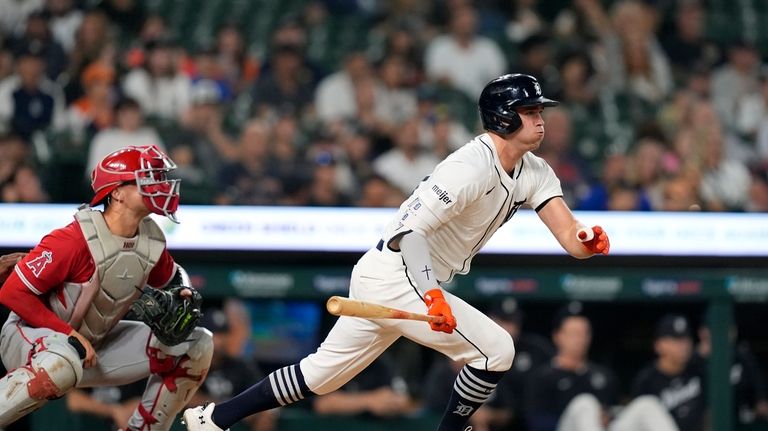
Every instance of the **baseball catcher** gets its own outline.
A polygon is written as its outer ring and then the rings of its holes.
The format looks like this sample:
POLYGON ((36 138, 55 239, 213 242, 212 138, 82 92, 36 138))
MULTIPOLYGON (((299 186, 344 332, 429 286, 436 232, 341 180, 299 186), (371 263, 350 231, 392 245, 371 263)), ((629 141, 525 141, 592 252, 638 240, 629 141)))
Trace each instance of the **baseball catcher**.
POLYGON ((168 431, 178 413, 189 401, 205 377, 212 358, 213 344, 210 332, 196 326, 200 313, 200 295, 190 287, 189 278, 168 252, 163 231, 149 215, 155 213, 174 220, 179 201, 179 180, 167 177, 177 166, 156 146, 130 146, 117 151, 103 158, 92 171, 91 184, 95 194, 89 205, 82 205, 68 225, 50 232, 25 256, 16 263, 0 291, 0 302, 12 311, 0 333, 0 356, 9 373, 0 382, 0 429, 42 406, 47 400, 61 397, 74 387, 117 386, 150 377, 140 403, 127 423, 114 424, 125 431, 168 431), (142 321, 122 320, 131 309, 142 321), (93 209, 99 205, 105 206, 103 211, 93 209))

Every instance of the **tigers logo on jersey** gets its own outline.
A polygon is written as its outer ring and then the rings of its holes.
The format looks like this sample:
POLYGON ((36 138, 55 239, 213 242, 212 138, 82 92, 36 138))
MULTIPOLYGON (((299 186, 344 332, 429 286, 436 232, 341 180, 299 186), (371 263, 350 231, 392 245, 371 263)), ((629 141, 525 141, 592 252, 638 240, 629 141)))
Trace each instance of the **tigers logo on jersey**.
POLYGON ((26 263, 26 266, 31 270, 35 277, 39 277, 41 273, 44 269, 46 265, 52 261, 52 252, 46 250, 41 253, 41 255, 34 259, 33 259, 26 263))

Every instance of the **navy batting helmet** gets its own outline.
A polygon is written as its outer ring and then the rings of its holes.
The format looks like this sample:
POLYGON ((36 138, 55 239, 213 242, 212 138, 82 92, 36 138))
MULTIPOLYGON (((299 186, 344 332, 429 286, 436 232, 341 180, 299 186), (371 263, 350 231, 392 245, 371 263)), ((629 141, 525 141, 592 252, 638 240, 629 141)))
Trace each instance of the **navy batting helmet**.
POLYGON ((522 120, 514 108, 541 105, 548 107, 557 106, 559 102, 543 97, 539 82, 532 76, 524 74, 507 74, 493 80, 486 85, 481 94, 478 104, 482 122, 484 129, 505 136, 513 133, 521 127, 522 120))

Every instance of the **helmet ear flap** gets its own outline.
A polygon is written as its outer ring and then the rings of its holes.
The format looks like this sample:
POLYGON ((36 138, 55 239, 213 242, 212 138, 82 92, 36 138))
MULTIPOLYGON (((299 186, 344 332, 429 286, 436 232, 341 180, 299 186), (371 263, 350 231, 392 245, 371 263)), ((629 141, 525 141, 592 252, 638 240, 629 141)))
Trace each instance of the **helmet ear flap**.
POLYGON ((507 115, 500 115, 499 113, 487 110, 481 110, 480 113, 482 122, 484 129, 491 131, 503 137, 504 137, 517 131, 522 125, 522 120, 517 112, 512 111, 507 115))

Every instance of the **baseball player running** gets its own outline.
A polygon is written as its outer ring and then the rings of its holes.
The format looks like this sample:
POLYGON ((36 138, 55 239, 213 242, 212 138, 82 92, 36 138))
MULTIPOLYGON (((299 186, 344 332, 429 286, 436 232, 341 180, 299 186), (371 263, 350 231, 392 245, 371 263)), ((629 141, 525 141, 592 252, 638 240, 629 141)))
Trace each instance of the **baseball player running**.
MULTIPOLYGON (((158 225, 148 216, 153 212, 174 220, 179 198, 179 180, 168 180, 165 175, 176 167, 167 156, 154 146, 124 148, 105 157, 92 172, 92 186, 95 194, 90 206, 104 204, 104 212, 82 207, 67 226, 54 230, 16 264, 0 291, 0 302, 12 311, 0 333, 0 356, 9 373, 0 380, 0 428, 35 410, 48 400, 60 397, 74 387, 123 385, 150 376, 140 404, 127 424, 117 424, 130 430, 169 430, 178 411, 184 407, 201 383, 210 364, 213 346, 210 331, 193 327, 188 340, 172 346, 161 342, 143 322, 121 320, 146 286, 160 288, 172 285, 189 286, 188 276, 173 260, 166 248, 164 235, 158 225)), ((196 294, 191 288, 178 288, 178 297, 196 294)))
POLYGON ((492 320, 459 298, 441 289, 440 284, 469 271, 471 260, 496 231, 524 205, 532 207, 568 253, 577 258, 586 258, 598 253, 607 254, 609 250, 608 236, 599 226, 588 229, 576 220, 562 198, 559 181, 547 163, 529 152, 538 148, 544 137, 543 109, 558 103, 543 96, 538 80, 529 75, 509 74, 491 81, 483 90, 479 102, 481 118, 487 133, 480 135, 442 161, 404 203, 386 229, 381 240, 359 260, 352 272, 349 297, 410 311, 445 317, 443 323, 425 323, 405 320, 371 320, 341 316, 318 350, 296 364, 279 369, 236 397, 219 405, 209 404, 185 410, 183 418, 189 431, 221 431, 253 413, 289 404, 309 396, 326 394, 337 389, 366 367, 401 335, 466 364, 456 378, 451 397, 438 428, 442 431, 462 430, 475 411, 490 395, 501 377, 511 366, 515 352, 511 336, 492 320))

